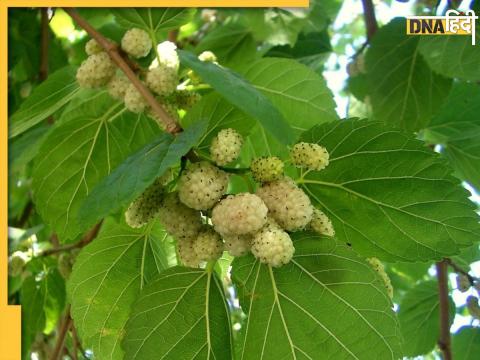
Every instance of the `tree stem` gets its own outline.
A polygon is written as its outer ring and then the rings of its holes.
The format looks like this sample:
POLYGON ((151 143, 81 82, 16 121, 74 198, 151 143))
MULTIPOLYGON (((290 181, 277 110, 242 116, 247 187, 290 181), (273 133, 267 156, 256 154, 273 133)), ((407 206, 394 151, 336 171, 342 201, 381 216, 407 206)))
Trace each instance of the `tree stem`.
POLYGON ((439 298, 440 322, 440 332, 438 341, 438 345, 443 355, 443 360, 452 360, 451 346, 450 331, 449 310, 448 287, 448 264, 446 260, 441 261, 436 263, 436 269, 438 282, 439 298))
POLYGON ((376 19, 374 6, 372 0, 362 0, 362 2, 364 13, 364 17, 366 28, 367 36, 367 40, 370 41, 375 34, 378 29, 378 25, 376 19))
POLYGON ((174 134, 181 132, 183 130, 179 125, 166 111, 155 98, 148 88, 140 80, 136 75, 134 71, 121 54, 116 44, 108 40, 95 29, 82 17, 78 13, 74 8, 64 8, 64 11, 82 28, 93 38, 97 41, 100 46, 107 52, 112 60, 124 73, 131 82, 145 99, 155 113, 159 115, 160 119, 164 125, 167 132, 174 134))
POLYGON ((66 335, 71 325, 72 320, 70 316, 70 305, 68 305, 66 311, 66 312, 61 325, 59 331, 56 343, 54 349, 50 358, 50 360, 58 360, 60 359, 63 352, 63 351, 66 335))
POLYGON ((468 273, 469 272, 462 269, 462 268, 451 259, 449 258, 444 259, 444 260, 457 274, 461 274, 467 277, 471 285, 474 286, 476 282, 480 281, 479 280, 478 278, 474 277, 468 273))

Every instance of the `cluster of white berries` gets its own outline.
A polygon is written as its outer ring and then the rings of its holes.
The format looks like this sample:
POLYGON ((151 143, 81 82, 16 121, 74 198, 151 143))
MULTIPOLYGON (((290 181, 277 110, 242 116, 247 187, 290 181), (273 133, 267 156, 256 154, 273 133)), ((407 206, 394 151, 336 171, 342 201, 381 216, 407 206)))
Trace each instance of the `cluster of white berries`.
MULTIPOLYGON (((192 162, 185 166, 177 180, 175 192, 165 192, 165 181, 158 180, 130 205, 125 215, 127 223, 133 227, 139 227, 144 225, 155 217, 159 219, 165 229, 177 242, 177 250, 180 261, 186 266, 197 267, 202 263, 218 259, 226 249, 232 256, 242 256, 250 252, 261 262, 276 267, 287 264, 293 257, 295 249, 289 233, 308 229, 327 236, 334 236, 334 230, 331 222, 325 213, 314 207, 306 193, 290 178, 284 174, 284 164, 278 157, 262 157, 252 161, 250 169, 255 180, 260 183, 255 193, 247 192, 227 195, 230 169, 222 167, 233 163, 240 157, 244 138, 235 129, 227 128, 219 131, 211 142, 210 153, 213 163, 206 161, 192 162)), ((328 165, 328 152, 318 144, 298 143, 292 149, 291 154, 292 162, 297 166, 315 170, 322 169, 328 165)))
MULTIPOLYGON (((162 126, 163 124, 158 115, 151 110, 147 102, 136 86, 132 83, 122 74, 117 71, 115 65, 108 54, 94 38, 86 42, 85 49, 88 57, 77 70, 76 78, 80 86, 88 88, 99 88, 105 86, 112 97, 123 102, 126 108, 135 113, 141 113, 145 112, 162 126)), ((180 64, 175 43, 164 41, 156 46, 155 57, 146 71, 139 71, 140 81, 152 91, 169 115, 177 120, 179 109, 188 109, 196 103, 200 97, 198 93, 184 89, 177 89, 180 80, 178 71, 180 64)), ((142 29, 132 28, 125 33, 120 44, 124 53, 135 59, 145 57, 151 52, 153 44, 150 35, 142 29)))

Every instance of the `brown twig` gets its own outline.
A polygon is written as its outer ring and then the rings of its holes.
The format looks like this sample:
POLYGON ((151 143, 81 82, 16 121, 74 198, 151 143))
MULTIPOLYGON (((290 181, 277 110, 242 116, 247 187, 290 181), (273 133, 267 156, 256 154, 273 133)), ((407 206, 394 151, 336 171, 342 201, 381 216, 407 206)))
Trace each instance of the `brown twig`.
POLYGON ((155 113, 158 114, 168 133, 175 134, 181 132, 182 130, 178 123, 171 117, 155 98, 148 88, 140 80, 136 75, 134 71, 128 64, 124 57, 120 53, 116 44, 108 40, 95 29, 82 17, 78 13, 74 8, 64 8, 65 12, 82 28, 93 38, 97 41, 100 46, 108 53, 114 63, 124 72, 127 77, 145 99, 155 113))
POLYGON ((450 330, 449 307, 449 300, 448 295, 449 291, 448 286, 448 264, 446 260, 444 260, 436 263, 436 269, 438 282, 439 298, 440 322, 440 331, 438 341, 438 345, 443 354, 443 360, 452 360, 450 330))
POLYGON ((466 271, 463 269, 451 259, 449 258, 444 259, 444 260, 456 273, 461 274, 467 277, 469 281, 472 286, 476 284, 475 283, 479 281, 479 279, 469 274, 468 271, 466 271))
POLYGON ((71 330, 74 344, 74 345, 82 354, 85 358, 85 351, 82 346, 74 323, 72 320, 71 330))
POLYGON ((370 41, 375 34, 378 29, 378 26, 376 18, 375 13, 374 5, 372 0, 362 0, 362 2, 364 13, 364 18, 366 27, 367 35, 367 40, 370 41))
POLYGON ((41 50, 39 75, 40 81, 44 81, 48 76, 48 61, 49 39, 49 27, 48 8, 41 8, 41 50))
POLYGON ((61 246, 53 247, 55 248, 48 249, 40 253, 38 256, 48 256, 62 252, 70 251, 78 248, 82 248, 90 243, 97 235, 101 227, 103 220, 98 223, 79 241, 75 243, 61 246))
POLYGON ((70 305, 68 305, 58 333, 57 340, 54 349, 50 358, 50 360, 56 360, 60 359, 60 357, 63 351, 66 335, 71 325, 72 320, 70 316, 70 305))

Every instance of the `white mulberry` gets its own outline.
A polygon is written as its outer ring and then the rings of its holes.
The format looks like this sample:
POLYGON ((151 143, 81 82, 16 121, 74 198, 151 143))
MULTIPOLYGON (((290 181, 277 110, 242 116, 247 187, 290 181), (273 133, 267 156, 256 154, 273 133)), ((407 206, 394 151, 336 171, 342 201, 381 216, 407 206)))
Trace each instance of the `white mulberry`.
POLYGON ((151 69, 155 68, 159 66, 164 66, 171 69, 175 71, 175 73, 178 71, 180 64, 179 58, 176 50, 177 46, 173 42, 165 41, 157 45, 157 53, 158 55, 153 61, 149 68, 151 69))
POLYGON ((237 159, 240 154, 241 149, 243 144, 243 139, 241 135, 234 129, 229 128, 227 129, 223 129, 218 132, 217 136, 213 139, 210 147, 210 151, 212 158, 217 165, 222 166, 227 164, 237 159))
POLYGON ((313 213, 313 207, 308 196, 301 189, 297 187, 293 180, 287 177, 282 179, 267 183, 257 189, 257 195, 264 201, 268 208, 270 214, 278 223, 283 228, 289 231, 293 231, 302 229, 311 221, 313 213))
POLYGON ((91 55, 99 53, 103 51, 103 49, 98 43, 95 39, 91 38, 85 45, 85 51, 87 55, 91 55))
POLYGON ((129 84, 126 89, 124 99, 125 107, 129 110, 135 113, 140 113, 144 111, 147 106, 147 102, 137 89, 133 84, 129 84))
POLYGON ((251 249, 252 254, 263 263, 267 264, 274 267, 279 267, 288 263, 289 263, 293 256, 295 249, 292 241, 289 235, 282 229, 270 226, 267 226, 256 234, 253 239, 251 249))
POLYGON ((143 226, 153 219, 162 205, 164 191, 162 178, 159 178, 142 193, 137 199, 132 202, 125 213, 126 224, 133 228, 138 228, 143 226))
POLYGON ((156 93, 160 95, 165 96, 173 93, 176 89, 178 82, 178 76, 176 71, 163 65, 150 69, 147 73, 146 78, 146 83, 149 88, 156 93))
POLYGON ((256 181, 261 182, 268 182, 280 179, 283 175, 284 167, 284 162, 277 157, 261 157, 253 160, 250 167, 253 176, 256 181))
POLYGON ((471 286, 469 278, 466 275, 462 274, 458 274, 456 277, 457 289, 461 292, 467 292, 470 288, 471 286))
POLYGON ((309 225, 311 229, 321 235, 324 235, 332 237, 335 235, 335 231, 333 227, 332 223, 328 216, 320 210, 316 208, 314 208, 312 219, 309 225))
POLYGON ((267 221, 267 214, 268 210, 262 199, 256 195, 248 193, 241 193, 236 195, 230 195, 219 203, 212 211, 212 222, 216 231, 224 236, 252 234, 261 229, 267 221))
POLYGON ((189 109, 195 105, 201 98, 200 94, 196 92, 185 90, 177 90, 169 96, 167 101, 174 104, 180 108, 185 109, 189 109))
POLYGON ((171 193, 166 195, 162 205, 158 212, 158 217, 161 223, 167 232, 179 241, 185 239, 193 239, 197 236, 203 225, 200 212, 190 208, 181 203, 178 197, 177 193, 171 193))
POLYGON ((378 273, 382 280, 385 286, 387 293, 391 300, 393 297, 393 287, 391 283, 391 281, 388 275, 385 270, 384 266, 378 258, 372 257, 373 258, 368 258, 366 259, 367 261, 374 270, 378 273))
POLYGON ((327 150, 323 147, 317 144, 313 143, 300 142, 294 145, 290 152, 290 156, 294 165, 298 167, 306 168, 312 170, 321 170, 325 168, 329 163, 329 154, 327 150))
POLYGON ((28 256, 24 253, 20 251, 16 251, 11 255, 10 256, 8 260, 8 267, 9 275, 15 277, 21 275, 26 264, 28 259, 28 256))
POLYGON ((216 232, 210 227, 205 227, 207 228, 201 231, 196 239, 193 243, 193 248, 196 254, 201 261, 209 261, 218 259, 222 255, 224 246, 220 235, 216 232))
POLYGON ((180 262, 187 267, 197 268, 201 261, 198 256, 194 250, 193 243, 194 245, 195 238, 185 238, 177 240, 177 251, 179 258, 180 262))
POLYGON ((101 52, 92 55, 82 62, 76 73, 76 79, 81 87, 92 88, 100 87, 106 85, 115 74, 115 66, 106 52, 101 52))
POLYGON ((225 248, 229 253, 231 255, 237 257, 246 255, 250 251, 252 240, 252 235, 229 235, 223 237, 225 244, 225 248))
POLYGON ((228 183, 228 174, 208 162, 203 161, 194 163, 187 167, 180 177, 178 185, 179 199, 186 205, 191 208, 198 210, 207 210, 214 206, 220 199, 227 189, 228 183))
POLYGON ((198 59, 203 62, 211 62, 213 63, 217 62, 217 58, 215 54, 213 52, 209 51, 203 51, 202 53, 198 55, 198 59))
POLYGON ((141 29, 136 28, 132 28, 125 33, 121 41, 121 46, 123 50, 133 57, 138 58, 145 57, 150 51, 152 47, 152 42, 148 33, 141 29))
POLYGON ((109 82, 107 85, 107 89, 109 93, 112 97, 116 99, 123 100, 125 96, 127 88, 129 87, 130 83, 124 76, 115 75, 109 82))

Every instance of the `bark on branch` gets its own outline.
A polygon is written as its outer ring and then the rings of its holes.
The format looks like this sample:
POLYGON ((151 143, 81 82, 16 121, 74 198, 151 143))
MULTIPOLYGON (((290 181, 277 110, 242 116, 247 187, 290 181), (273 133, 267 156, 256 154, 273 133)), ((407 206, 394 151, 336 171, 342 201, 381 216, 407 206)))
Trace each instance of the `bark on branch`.
POLYGON ((450 329, 449 309, 448 288, 448 264, 446 260, 441 261, 436 263, 436 269, 438 282, 439 298, 440 322, 440 330, 438 342, 438 345, 443 355, 443 360, 452 360, 451 346, 450 329))
POLYGON ((372 0, 362 0, 362 2, 364 13, 364 17, 366 28, 367 35, 367 39, 370 43, 370 41, 378 29, 378 25, 376 19, 374 6, 372 0))
POLYGON ((97 41, 100 46, 108 53, 112 60, 124 73, 131 82, 145 99, 151 108, 160 118, 165 127, 166 131, 172 134, 180 133, 182 130, 179 125, 166 111, 155 98, 148 88, 140 81, 134 71, 120 52, 117 45, 107 39, 95 29, 82 17, 78 13, 74 8, 64 8, 65 12, 82 28, 93 38, 97 41))

